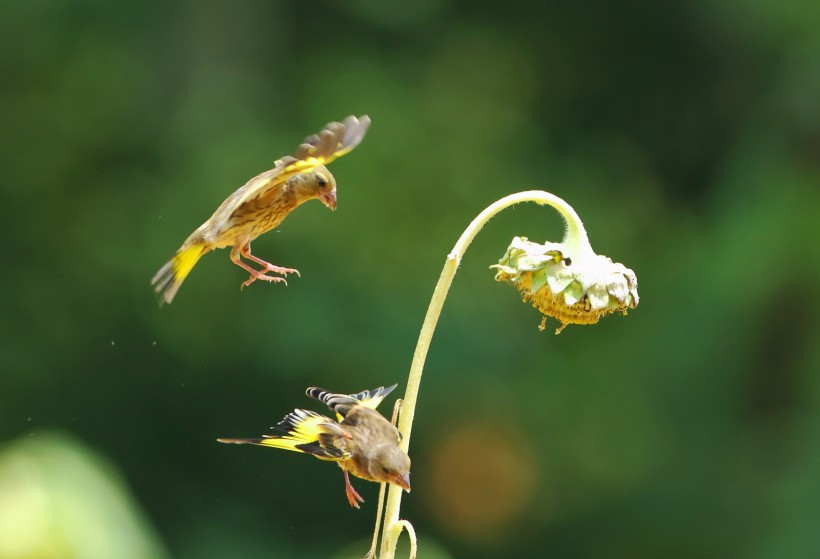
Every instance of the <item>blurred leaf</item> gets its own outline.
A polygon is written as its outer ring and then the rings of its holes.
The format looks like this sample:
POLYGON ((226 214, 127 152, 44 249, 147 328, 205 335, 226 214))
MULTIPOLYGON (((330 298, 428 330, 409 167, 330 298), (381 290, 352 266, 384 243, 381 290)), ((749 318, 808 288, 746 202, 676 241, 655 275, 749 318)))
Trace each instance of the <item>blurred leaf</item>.
POLYGON ((0 543, 0 559, 39 559, 75 557, 86 559, 122 558, 159 559, 168 556, 152 527, 133 501, 129 491, 116 471, 102 459, 71 438, 59 434, 39 432, 26 439, 19 439, 3 446, 0 455, 0 543))

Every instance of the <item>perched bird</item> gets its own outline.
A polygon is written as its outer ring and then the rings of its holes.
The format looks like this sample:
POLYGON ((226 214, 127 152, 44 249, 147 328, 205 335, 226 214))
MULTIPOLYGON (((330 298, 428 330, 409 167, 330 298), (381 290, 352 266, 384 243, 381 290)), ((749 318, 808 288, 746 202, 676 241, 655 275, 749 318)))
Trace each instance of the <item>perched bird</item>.
POLYGON ((349 115, 342 123, 331 122, 320 132, 305 139, 294 154, 277 160, 274 167, 254 177, 228 197, 219 207, 212 216, 187 238, 174 257, 157 272, 151 282, 160 299, 160 305, 171 302, 183 281, 204 254, 215 249, 231 247, 230 257, 233 262, 250 273, 250 278, 241 285, 247 286, 259 279, 271 282, 287 282, 283 277, 267 275, 269 271, 284 276, 290 273, 300 274, 297 270, 273 265, 251 254, 251 242, 264 233, 278 226, 293 209, 310 199, 317 199, 334 212, 337 205, 336 181, 325 166, 337 158, 351 151, 361 142, 370 124, 370 118, 366 115, 358 118, 349 115), (242 256, 262 267, 258 270, 243 261, 242 256))
POLYGON ((252 444, 301 452, 312 455, 322 460, 335 461, 344 472, 347 499, 352 507, 359 508, 359 503, 364 501, 351 485, 348 473, 368 481, 393 483, 410 493, 410 457, 399 447, 400 435, 397 429, 375 409, 379 404, 397 385, 393 385, 349 395, 332 393, 320 388, 311 387, 306 390, 307 395, 324 403, 337 414, 337 421, 308 410, 297 409, 286 416, 275 428, 285 433, 244 439, 228 438, 217 439, 221 443, 252 444))

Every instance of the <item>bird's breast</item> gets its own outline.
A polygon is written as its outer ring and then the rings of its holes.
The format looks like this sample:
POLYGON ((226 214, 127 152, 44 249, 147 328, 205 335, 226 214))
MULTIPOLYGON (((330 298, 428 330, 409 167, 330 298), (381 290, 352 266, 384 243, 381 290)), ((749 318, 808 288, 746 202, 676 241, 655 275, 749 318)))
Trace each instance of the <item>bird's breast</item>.
POLYGON ((368 467, 368 463, 365 457, 361 454, 355 454, 350 458, 342 462, 341 463, 342 467, 348 471, 348 472, 356 477, 369 481, 378 481, 371 476, 368 467))
POLYGON ((231 226, 236 229, 240 236, 253 239, 278 226, 296 205, 291 196, 286 195, 280 191, 276 191, 249 201, 237 208, 231 218, 231 226))

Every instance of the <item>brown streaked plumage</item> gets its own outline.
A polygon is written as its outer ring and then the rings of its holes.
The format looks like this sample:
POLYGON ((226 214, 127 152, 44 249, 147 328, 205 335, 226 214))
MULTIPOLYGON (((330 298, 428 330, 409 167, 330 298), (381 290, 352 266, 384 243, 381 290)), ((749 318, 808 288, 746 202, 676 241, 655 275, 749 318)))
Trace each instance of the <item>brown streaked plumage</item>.
POLYGON ((307 388, 307 395, 324 403, 337 414, 337 421, 308 410, 297 409, 289 414, 274 427, 286 434, 243 439, 219 438, 220 443, 251 444, 284 449, 310 454, 319 459, 336 462, 344 472, 346 496, 351 506, 358 508, 363 499, 351 485, 348 473, 368 481, 392 483, 409 492, 410 457, 399 447, 400 437, 398 430, 374 408, 397 386, 393 385, 349 395, 332 393, 320 388, 307 388))
POLYGON ((187 238, 174 257, 156 273, 151 282, 160 299, 160 305, 171 302, 183 281, 204 254, 215 249, 231 247, 230 257, 233 262, 250 273, 250 278, 241 285, 247 286, 259 279, 271 282, 287 283, 284 277, 268 275, 268 271, 285 276, 290 273, 300 274, 297 270, 273 265, 251 254, 251 242, 259 236, 278 226, 293 209, 310 199, 318 199, 330 209, 335 211, 337 203, 335 177, 325 168, 330 162, 354 149, 362 140, 370 124, 370 118, 366 115, 358 118, 349 115, 342 123, 330 122, 322 131, 305 139, 294 154, 276 161, 275 166, 251 179, 227 198, 207 221, 187 238), (242 260, 243 257, 262 267, 258 271, 242 260))

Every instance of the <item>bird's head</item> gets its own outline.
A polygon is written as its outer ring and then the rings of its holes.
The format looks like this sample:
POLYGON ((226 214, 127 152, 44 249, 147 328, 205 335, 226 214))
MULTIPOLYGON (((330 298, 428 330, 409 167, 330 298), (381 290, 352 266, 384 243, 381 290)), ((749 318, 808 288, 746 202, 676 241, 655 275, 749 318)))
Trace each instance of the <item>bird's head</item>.
POLYGON ((406 492, 410 492, 410 468, 411 462, 409 456, 396 445, 383 445, 377 451, 373 460, 370 461, 369 467, 370 473, 373 478, 381 482, 388 482, 398 486, 405 490, 406 492))
POLYGON ((294 175, 288 182, 290 187, 301 201, 306 201, 310 199, 317 198, 328 208, 335 211, 337 205, 336 190, 336 183, 335 179, 325 166, 317 166, 312 170, 294 175))

